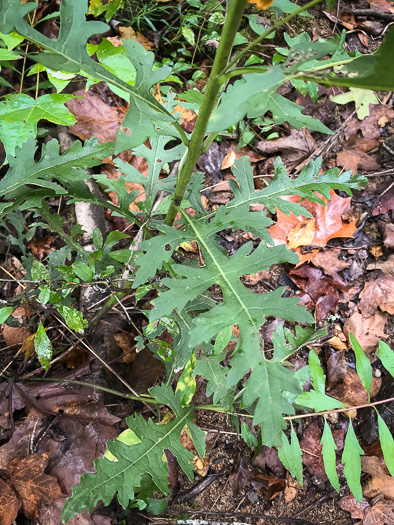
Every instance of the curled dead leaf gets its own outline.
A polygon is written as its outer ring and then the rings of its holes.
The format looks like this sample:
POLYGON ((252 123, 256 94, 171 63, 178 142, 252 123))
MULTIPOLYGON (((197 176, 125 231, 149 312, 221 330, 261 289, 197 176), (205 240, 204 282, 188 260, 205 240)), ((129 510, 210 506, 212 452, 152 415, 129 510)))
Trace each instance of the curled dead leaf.
MULTIPOLYGON (((120 37, 125 40, 134 40, 141 44, 148 51, 155 45, 151 42, 139 32, 134 31, 132 27, 128 26, 119 26, 118 30, 119 28, 120 37)), ((113 40, 108 39, 111 41, 113 40)))
POLYGON ((381 499, 372 507, 367 507, 364 514, 363 525, 391 525, 394 521, 394 505, 392 502, 385 499, 381 499))
POLYGON ((287 237, 287 247, 290 249, 295 249, 301 246, 306 246, 311 244, 315 235, 316 227, 315 218, 310 218, 301 222, 291 229, 287 237))

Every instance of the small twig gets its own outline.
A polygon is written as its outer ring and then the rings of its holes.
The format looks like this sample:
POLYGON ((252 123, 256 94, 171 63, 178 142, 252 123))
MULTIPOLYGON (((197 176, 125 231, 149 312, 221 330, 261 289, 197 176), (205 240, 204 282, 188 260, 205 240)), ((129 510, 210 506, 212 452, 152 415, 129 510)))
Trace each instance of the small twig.
POLYGON ((382 144, 383 149, 385 149, 385 151, 389 153, 393 158, 394 156, 394 150, 391 148, 385 143, 382 144))
POLYGON ((366 174, 363 176, 370 177, 389 176, 394 174, 394 168, 390 168, 390 169, 383 170, 381 171, 375 172, 368 174, 366 174))
POLYGON ((297 517, 301 516, 318 505, 325 502, 328 499, 334 496, 335 495, 334 491, 324 495, 318 498, 305 508, 293 515, 294 518, 299 518, 297 517))
POLYGON ((322 416, 335 413, 339 413, 365 408, 369 408, 377 405, 394 401, 394 397, 380 401, 378 401, 367 404, 357 406, 347 407, 339 409, 330 410, 312 413, 304 414, 293 416, 287 416, 283 418, 286 420, 292 420, 305 418, 310 417, 318 416, 322 416))
POLYGON ((147 399, 141 396, 120 392, 103 386, 83 381, 77 380, 72 380, 65 378, 36 378, 26 377, 21 379, 31 382, 50 382, 67 384, 71 384, 93 388, 125 399, 129 399, 142 402, 146 402, 157 405, 162 404, 162 402, 154 399, 153 398, 147 399))
POLYGON ((364 227, 367 221, 371 216, 380 199, 394 186, 394 179, 389 186, 383 191, 378 196, 374 201, 371 206, 368 212, 363 219, 357 229, 360 230, 364 227))
MULTIPOLYGON (((12 281, 16 282, 25 290, 26 290, 26 286, 22 283, 22 281, 17 279, 1 265, 0 264, 0 269, 4 271, 7 275, 9 275, 12 281)), ((0 279, 0 282, 10 282, 10 280, 6 279, 0 279)))
POLYGON ((314 523, 303 519, 291 518, 278 517, 256 514, 235 512, 219 511, 203 511, 187 510, 167 510, 163 512, 168 515, 169 514, 182 514, 187 513, 193 515, 221 516, 233 518, 244 518, 264 520, 269 520, 276 521, 284 523, 297 523, 301 525, 317 525, 314 523))
POLYGON ((295 169, 295 173, 299 173, 303 168, 307 164, 313 159, 317 158, 319 156, 324 152, 327 153, 336 141, 340 133, 346 126, 348 122, 355 114, 358 108, 356 108, 350 115, 341 125, 336 131, 334 135, 330 136, 321 146, 306 159, 299 164, 295 169))
POLYGON ((394 14, 382 12, 378 10, 368 9, 352 9, 351 11, 353 15, 358 16, 364 16, 370 18, 379 18, 383 20, 394 21, 394 14))
POLYGON ((171 504, 179 504, 191 501, 204 491, 217 479, 221 477, 226 473, 227 467, 225 467, 222 471, 210 474, 209 474, 201 481, 195 485, 189 490, 185 492, 177 494, 172 501, 171 504))
POLYGON ((148 409, 156 415, 156 414, 153 410, 123 378, 109 365, 107 364, 105 360, 100 357, 88 344, 79 337, 75 335, 73 331, 58 317, 58 321, 70 332, 76 337, 77 341, 85 347, 96 359, 116 377, 128 390, 142 402, 143 402, 148 409))

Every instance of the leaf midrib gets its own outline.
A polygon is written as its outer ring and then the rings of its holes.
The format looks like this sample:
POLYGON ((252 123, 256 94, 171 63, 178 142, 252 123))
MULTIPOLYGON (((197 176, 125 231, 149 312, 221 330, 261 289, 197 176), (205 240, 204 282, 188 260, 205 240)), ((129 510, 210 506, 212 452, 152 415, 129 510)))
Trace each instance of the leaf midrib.
MULTIPOLYGON (((135 90, 134 90, 126 83, 117 78, 117 77, 109 72, 102 66, 96 63, 86 55, 91 62, 91 64, 86 64, 69 56, 60 49, 49 45, 49 42, 40 39, 32 35, 30 29, 26 31, 25 24, 16 24, 14 26, 18 33, 35 43, 56 54, 61 56, 70 62, 78 66, 80 70, 85 71, 84 66, 91 69, 97 76, 97 78, 106 82, 110 82, 120 89, 124 90, 132 96, 149 105, 153 109, 166 115, 170 115, 165 109, 158 106, 142 96, 135 90), (107 74, 103 74, 104 70, 107 74)), ((33 29, 33 32, 35 32, 39 35, 37 31, 33 29)), ((59 42, 57 40, 53 42, 59 42)), ((29 57, 33 59, 35 57, 29 57)))
MULTIPOLYGON (((47 175, 54 175, 53 171, 58 169, 62 166, 66 168, 68 163, 71 167, 80 169, 86 171, 83 167, 74 165, 74 162, 78 162, 82 161, 87 158, 93 160, 93 156, 99 152, 96 153, 86 153, 82 156, 78 156, 70 160, 62 161, 63 156, 59 155, 59 160, 55 162, 48 167, 42 168, 37 171, 34 171, 34 173, 29 174, 15 183, 7 186, 7 188, 3 188, 5 192, 4 196, 5 195, 11 192, 19 187, 23 185, 29 184, 29 180, 33 179, 37 180, 41 178, 45 180, 44 177, 47 175)), ((5 180, 7 176, 8 172, 7 173, 3 180, 5 180)), ((41 157, 40 162, 45 158, 41 157)), ((0 190, 1 188, 1 181, 0 183, 0 190)), ((37 164, 33 165, 37 167, 37 164)), ((78 151, 83 151, 82 149, 78 151)), ((8 178, 7 181, 8 184, 8 178)))
MULTIPOLYGON (((191 409, 182 417, 177 418, 176 423, 169 432, 162 437, 155 441, 153 445, 133 462, 123 469, 117 472, 116 474, 106 478, 104 481, 98 484, 94 485, 94 487, 85 489, 78 494, 71 498, 73 499, 67 500, 72 502, 74 498, 78 501, 93 490, 93 489, 97 492, 102 485, 110 483, 113 480, 135 466, 139 462, 148 455, 157 447, 161 445, 164 439, 166 439, 181 425, 184 427, 188 418, 193 411, 193 409, 191 409)), ((77 508, 75 505, 71 508, 75 509, 77 508)), ((115 489, 116 494, 117 489, 115 489)))
POLYGON ((193 223, 187 213, 181 208, 181 212, 184 218, 192 229, 201 247, 202 245, 216 267, 219 273, 223 280, 229 288, 238 302, 241 308, 245 313, 247 317, 251 322, 256 332, 258 332, 258 328, 255 323, 255 320, 251 316, 247 307, 242 300, 240 296, 237 291, 229 280, 219 264, 206 241, 206 239, 200 235, 200 231, 196 229, 193 223))

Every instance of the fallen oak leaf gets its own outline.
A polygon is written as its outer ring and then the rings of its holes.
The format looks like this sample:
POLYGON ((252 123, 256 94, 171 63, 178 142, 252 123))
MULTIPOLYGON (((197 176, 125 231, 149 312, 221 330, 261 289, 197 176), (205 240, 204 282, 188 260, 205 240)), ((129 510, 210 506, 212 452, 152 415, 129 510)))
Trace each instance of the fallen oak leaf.
POLYGON ((309 218, 299 223, 293 228, 289 232, 287 238, 287 247, 290 249, 295 249, 301 246, 306 246, 312 244, 316 229, 315 220, 314 218, 309 218))
MULTIPOLYGON (((301 197, 297 195, 286 197, 288 201, 301 203, 301 206, 310 212, 315 221, 315 232, 312 240, 310 244, 314 249, 309 253, 302 253, 301 247, 296 248, 295 252, 299 255, 300 260, 297 266, 312 259, 320 247, 325 247, 328 241, 334 238, 348 237, 352 237, 357 230, 356 226, 357 218, 348 223, 343 220, 343 214, 350 205, 352 198, 342 198, 337 195, 334 190, 331 190, 329 202, 325 197, 318 195, 326 204, 325 206, 315 202, 311 202, 306 198, 303 202, 301 197)), ((298 224, 306 220, 305 216, 286 215, 277 209, 277 223, 268 230, 276 244, 288 244, 288 236, 290 231, 298 224)))
POLYGON ((366 117, 361 121, 355 116, 349 120, 344 130, 346 139, 348 139, 351 135, 355 134, 360 130, 364 138, 376 139, 380 139, 381 130, 389 121, 389 120, 394 118, 394 111, 390 105, 385 105, 382 104, 378 105, 374 105, 370 107, 370 115, 366 117))
POLYGON ((379 170, 379 164, 368 153, 378 147, 380 143, 379 140, 362 137, 359 137, 356 133, 343 143, 343 150, 337 154, 336 162, 338 166, 342 167, 346 170, 351 170, 354 174, 360 169, 367 171, 379 170))
POLYGON ((336 164, 341 167, 345 170, 350 170, 353 174, 357 173, 359 169, 366 171, 377 171, 380 167, 373 157, 361 151, 356 152, 356 151, 345 149, 338 153, 336 159, 336 164))

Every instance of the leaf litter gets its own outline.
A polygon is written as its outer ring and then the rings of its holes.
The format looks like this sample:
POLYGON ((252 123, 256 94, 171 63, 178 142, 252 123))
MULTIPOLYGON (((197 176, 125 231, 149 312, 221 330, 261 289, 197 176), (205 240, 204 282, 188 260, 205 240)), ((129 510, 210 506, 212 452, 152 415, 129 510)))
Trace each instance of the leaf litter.
MULTIPOLYGON (((0 447, 0 458, 17 480, 18 463, 31 461, 31 469, 38 471, 36 479, 43 479, 44 484, 53 487, 47 497, 59 498, 54 480, 61 482, 60 490, 67 494, 81 472, 91 470, 92 460, 104 450, 104 442, 114 436, 111 418, 102 407, 90 403, 92 391, 64 392, 60 387, 12 385, 7 383, 0 392, 6 392, 7 403, 0 403, 2 415, 11 427, 13 412, 23 409, 28 411, 27 417, 14 433, 9 442, 0 447), (53 431, 40 442, 37 451, 18 461, 10 460, 11 451, 27 451, 34 424, 39 420, 36 430, 44 429, 45 418, 59 418, 55 424, 70 438, 78 436, 61 460, 64 450, 56 445, 59 436, 53 431), (81 427, 81 421, 88 421, 86 433, 81 427), (9 410, 10 391, 12 395, 12 414, 9 410), (84 463, 83 468, 77 469, 81 456, 84 463), (95 413, 100 423, 93 418, 95 413)), ((277 214, 277 221, 285 232, 276 239, 287 244, 312 263, 293 268, 290 272, 311 299, 310 308, 315 309, 318 321, 323 321, 331 314, 335 314, 340 297, 339 292, 346 292, 348 282, 339 274, 349 269, 349 258, 339 259, 340 249, 333 250, 326 244, 332 239, 352 238, 355 232, 356 217, 349 221, 343 220, 343 212, 350 203, 350 198, 346 200, 334 193, 326 209, 309 202, 313 220, 301 217, 291 218, 277 214), (316 246, 309 255, 302 253, 301 247, 316 246), (329 304, 318 310, 319 299, 329 304), (298 237, 295 245, 290 243, 297 233, 298 237)), ((350 130, 345 131, 348 138, 336 159, 338 165, 355 172, 359 169, 369 171, 378 170, 375 158, 368 155, 375 147, 385 126, 394 115, 390 107, 372 106, 367 102, 363 110, 370 113, 362 119, 360 113, 349 124, 350 130), (364 139, 359 137, 358 132, 363 134, 364 139)), ((359 327, 365 331, 355 332, 368 354, 373 352, 379 338, 385 337, 383 329, 387 319, 385 312, 391 313, 388 282, 383 283, 380 277, 370 280, 370 287, 365 286, 358 305, 361 313, 355 312, 348 320, 354 318, 354 326, 348 326, 347 336, 359 327)), ((105 96, 106 103, 96 95, 90 100, 82 89, 83 103, 75 114, 80 128, 73 126, 74 134, 84 139, 91 135, 94 122, 94 134, 97 135, 97 122, 102 123, 99 131, 100 141, 113 140, 123 118, 125 109, 105 96)), ((298 163, 316 150, 318 142, 309 132, 302 130, 255 146, 259 151, 269 157, 281 152, 289 165, 298 163)), ((332 390, 345 384, 350 392, 340 392, 341 399, 352 399, 353 404, 361 404, 365 396, 356 380, 356 375, 342 353, 335 352, 338 358, 335 371, 339 378, 334 375, 327 359, 327 382, 332 390)), ((275 498, 277 489, 275 482, 283 489, 284 483, 277 464, 273 459, 258 468, 275 474, 271 476, 250 469, 242 462, 238 468, 259 496, 263 494, 265 499, 275 498)), ((321 429, 312 423, 301 431, 307 452, 303 454, 303 461, 320 479, 324 479, 320 446, 321 429)), ((364 524, 379 523, 377 515, 390 515, 388 500, 381 500, 372 507, 367 507, 364 513, 364 524)), ((40 520, 60 520, 60 505, 55 512, 41 504, 40 520)), ((34 506, 25 512, 36 512, 42 502, 49 504, 41 494, 35 494, 31 486, 26 484, 34 506)), ((258 286, 263 279, 274 282, 275 274, 247 275, 248 285, 258 286)), ((9 501, 19 503, 20 497, 11 482, 4 491, 9 501)), ((134 211, 139 210, 135 203, 145 200, 144 188, 140 184, 128 189, 141 191, 134 203, 134 211)), ((343 429, 337 430, 338 453, 343 446, 343 429)), ((139 172, 146 176, 146 166, 134 157, 139 172)), ((234 151, 230 151, 223 168, 230 167, 234 157, 234 151)), ((372 487, 381 487, 374 476, 366 470, 373 480, 372 487)), ((94 518, 85 516, 86 523, 95 523, 94 518)), ((72 99, 78 108, 78 99, 72 99)), ((109 161, 112 171, 117 171, 109 161)), ((390 206, 383 213, 393 210, 390 206)), ((265 159, 260 155, 258 162, 265 159)))

